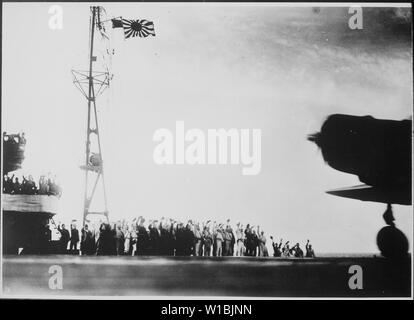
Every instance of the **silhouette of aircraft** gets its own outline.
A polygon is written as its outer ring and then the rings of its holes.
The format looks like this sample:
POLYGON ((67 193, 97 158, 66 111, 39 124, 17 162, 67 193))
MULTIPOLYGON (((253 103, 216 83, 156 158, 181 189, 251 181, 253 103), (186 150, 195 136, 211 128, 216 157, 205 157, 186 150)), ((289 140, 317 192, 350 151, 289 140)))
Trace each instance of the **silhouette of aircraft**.
POLYGON ((387 209, 383 216, 386 224, 393 228, 383 228, 378 235, 377 243, 384 256, 391 256, 403 247, 408 249, 408 242, 402 232, 395 228, 391 204, 412 205, 412 120, 400 120, 402 121, 376 119, 371 116, 358 116, 339 114, 334 114, 329 116, 323 124, 320 132, 308 136, 308 140, 316 143, 321 150, 323 158, 328 165, 337 170, 356 175, 363 184, 356 186, 327 191, 328 194, 365 201, 387 203, 387 209))

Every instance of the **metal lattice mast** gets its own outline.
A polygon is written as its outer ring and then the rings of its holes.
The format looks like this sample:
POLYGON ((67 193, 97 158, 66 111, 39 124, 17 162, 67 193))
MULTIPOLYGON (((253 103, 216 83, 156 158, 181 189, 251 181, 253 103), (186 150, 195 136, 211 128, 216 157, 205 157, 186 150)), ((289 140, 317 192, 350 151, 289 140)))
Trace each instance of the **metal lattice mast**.
POLYGON ((95 29, 101 8, 93 6, 91 10, 90 39, 89 66, 89 71, 81 71, 71 70, 74 77, 74 83, 87 99, 87 106, 88 110, 87 119, 85 157, 85 164, 81 166, 85 173, 84 201, 83 220, 83 225, 85 225, 88 215, 92 214, 103 215, 107 221, 108 219, 107 198, 105 186, 101 144, 97 112, 96 98, 109 84, 109 72, 97 72, 93 70, 93 63, 97 60, 94 54, 94 43, 95 29), (103 191, 104 201, 104 210, 99 212, 91 212, 90 207, 100 180, 103 191), (91 135, 96 135, 98 152, 94 154, 91 150, 91 135), (94 179, 93 189, 89 188, 89 178, 94 179), (100 88, 95 93, 95 84, 100 88), (87 85, 88 90, 84 90, 87 85))

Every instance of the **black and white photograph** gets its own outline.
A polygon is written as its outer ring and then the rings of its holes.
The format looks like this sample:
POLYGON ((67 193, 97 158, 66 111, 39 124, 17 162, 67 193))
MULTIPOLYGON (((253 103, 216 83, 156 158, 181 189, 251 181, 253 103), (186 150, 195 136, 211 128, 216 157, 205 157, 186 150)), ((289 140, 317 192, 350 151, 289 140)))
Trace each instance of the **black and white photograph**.
MULTIPOLYGON (((1 299, 191 299, 401 299, 412 299, 412 256, 413 230, 412 181, 413 89, 412 12, 411 3, 227 3, 205 2, 176 3, 158 2, 2 2, 1 124, 2 128, 1 299)), ((247 303, 178 308, 166 303, 157 314, 192 317, 218 314, 232 316, 253 314, 247 303)))

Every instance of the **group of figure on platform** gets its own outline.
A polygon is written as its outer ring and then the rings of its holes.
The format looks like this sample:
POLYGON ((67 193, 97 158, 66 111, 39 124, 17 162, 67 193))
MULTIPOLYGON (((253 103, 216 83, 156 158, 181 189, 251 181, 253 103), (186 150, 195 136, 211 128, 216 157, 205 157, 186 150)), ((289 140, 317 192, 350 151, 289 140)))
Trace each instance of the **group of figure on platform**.
POLYGON ((56 177, 53 177, 49 174, 48 176, 44 175, 40 176, 37 186, 31 174, 27 179, 24 175, 20 180, 15 174, 10 175, 3 175, 3 194, 13 194, 36 195, 52 195, 61 196, 62 191, 60 186, 56 181, 56 177))
POLYGON ((296 243, 293 247, 290 247, 290 241, 286 241, 284 245, 283 244, 283 238, 282 240, 281 238, 279 243, 275 242, 272 236, 271 236, 273 251, 273 256, 276 257, 281 257, 286 258, 290 257, 303 258, 303 257, 310 258, 314 258, 315 254, 311 244, 310 243, 308 239, 305 245, 306 252, 305 255, 303 251, 300 247, 300 243, 296 243))
MULTIPOLYGON (((121 221, 114 223, 101 222, 96 226, 91 223, 87 223, 79 231, 73 222, 68 230, 64 224, 58 224, 57 228, 60 233, 59 248, 60 253, 69 253, 85 255, 118 255, 139 256, 150 255, 173 256, 239 256, 268 257, 269 253, 266 244, 266 237, 264 231, 249 224, 244 227, 241 223, 237 223, 234 230, 228 219, 225 223, 219 223, 215 221, 197 222, 190 220, 185 224, 172 219, 151 220, 147 225, 143 216, 129 222, 121 221)), ((290 249, 288 240, 282 248, 282 241, 278 244, 272 242, 274 257, 294 257, 303 258, 304 254, 298 243, 290 249)), ((314 253, 308 239, 306 246, 306 257, 314 257, 314 253)), ((46 226, 45 237, 45 243, 51 243, 51 232, 49 226, 46 226)))

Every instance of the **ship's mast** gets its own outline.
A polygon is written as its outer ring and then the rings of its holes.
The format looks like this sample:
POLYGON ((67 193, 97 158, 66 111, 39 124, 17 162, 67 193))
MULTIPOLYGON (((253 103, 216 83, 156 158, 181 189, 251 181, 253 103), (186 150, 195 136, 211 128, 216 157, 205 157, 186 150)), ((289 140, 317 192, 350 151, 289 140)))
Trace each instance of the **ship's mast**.
POLYGON ((95 85, 99 86, 97 94, 101 93, 103 87, 109 86, 109 76, 108 72, 97 72, 93 70, 93 62, 97 61, 97 57, 94 54, 94 45, 95 29, 101 8, 94 5, 91 9, 89 64, 89 68, 88 72, 72 70, 74 78, 74 83, 81 91, 87 99, 87 106, 88 110, 87 119, 85 157, 85 163, 81 167, 85 172, 84 202, 83 219, 83 225, 85 225, 88 215, 92 214, 97 215, 103 215, 107 221, 108 219, 107 199, 105 186, 102 153, 97 112, 95 85), (104 210, 91 212, 90 207, 100 180, 104 199, 104 210), (91 152, 91 145, 96 139, 91 139, 92 135, 96 135, 97 153, 91 152), (89 179, 94 180, 92 190, 89 186, 89 179), (83 89, 87 86, 87 91, 83 89))

